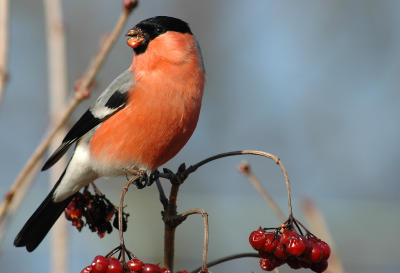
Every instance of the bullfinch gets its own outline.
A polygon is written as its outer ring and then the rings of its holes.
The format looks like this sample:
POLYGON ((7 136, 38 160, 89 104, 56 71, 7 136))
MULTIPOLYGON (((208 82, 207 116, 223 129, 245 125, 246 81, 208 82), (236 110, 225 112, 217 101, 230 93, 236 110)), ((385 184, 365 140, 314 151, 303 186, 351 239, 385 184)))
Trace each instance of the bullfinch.
POLYGON ((187 23, 179 19, 165 16, 157 16, 140 22, 126 34, 128 38, 127 43, 133 50, 133 59, 129 68, 112 81, 96 101, 81 117, 69 131, 58 148, 45 163, 42 170, 46 170, 56 163, 66 152, 72 144, 76 143, 74 152, 65 170, 51 191, 23 227, 14 240, 14 245, 18 247, 25 246, 28 251, 33 251, 40 243, 77 192, 99 177, 126 175, 130 169, 143 170, 150 173, 176 155, 190 138, 196 126, 199 116, 205 79, 205 72, 199 46, 187 23))

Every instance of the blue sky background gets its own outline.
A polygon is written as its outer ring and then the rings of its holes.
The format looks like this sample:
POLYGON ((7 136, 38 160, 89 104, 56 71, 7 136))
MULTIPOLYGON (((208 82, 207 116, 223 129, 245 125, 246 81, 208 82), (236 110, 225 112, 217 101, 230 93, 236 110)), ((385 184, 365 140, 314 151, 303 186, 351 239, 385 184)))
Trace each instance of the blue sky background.
MULTIPOLYGON (((400 265, 398 257, 400 206, 399 162, 400 116, 400 1, 218 1, 148 0, 141 2, 125 29, 148 17, 163 15, 179 17, 189 22, 201 45, 207 72, 207 82, 199 125, 185 148, 165 166, 175 170, 182 161, 190 164, 216 153, 242 149, 258 149, 278 155, 286 166, 291 179, 296 215, 302 219, 300 204, 304 197, 311 197, 323 211, 334 237, 338 253, 342 259, 346 272, 397 272, 400 265)), ((46 38, 42 1, 11 0, 10 80, 0 110, 0 195, 4 195, 42 137, 49 124, 47 94, 46 38)), ((179 199, 180 211, 198 207, 205 209, 210 217, 210 260, 230 254, 249 251, 248 234, 258 226, 278 226, 279 221, 236 168, 241 160, 248 159, 255 173, 281 206, 286 211, 286 193, 279 168, 269 160, 252 157, 237 157, 218 161, 197 171, 183 186, 179 199)), ((69 88, 73 87, 74 80, 82 74, 97 49, 99 38, 112 28, 120 12, 120 1, 92 0, 63 2, 65 21, 69 88)), ((128 193, 128 209, 131 215, 128 233, 128 247, 143 260, 154 263, 162 260, 162 225, 160 217, 161 207, 155 187, 128 193)), ((1 244, 0 265, 3 272, 49 272, 49 252, 47 239, 33 254, 11 246, 17 232, 48 192, 48 175, 41 172, 10 225, 5 239, 1 244)), ((95 234, 70 228, 69 272, 78 272, 98 254, 105 254, 119 243, 115 232, 100 241, 95 234)), ((176 268, 190 270, 200 265, 202 242, 201 217, 193 217, 177 229, 176 268)), ((97 78, 97 88, 90 101, 115 77, 128 66, 131 60, 131 51, 125 44, 125 39, 121 35, 97 78)), ((246 259, 214 267, 212 272, 261 272, 256 259, 246 259)), ((102 179, 97 185, 116 203, 124 179, 102 179)), ((90 104, 87 100, 75 111, 72 121, 77 119, 90 104)), ((281 272, 289 272, 288 267, 282 267, 281 272)))

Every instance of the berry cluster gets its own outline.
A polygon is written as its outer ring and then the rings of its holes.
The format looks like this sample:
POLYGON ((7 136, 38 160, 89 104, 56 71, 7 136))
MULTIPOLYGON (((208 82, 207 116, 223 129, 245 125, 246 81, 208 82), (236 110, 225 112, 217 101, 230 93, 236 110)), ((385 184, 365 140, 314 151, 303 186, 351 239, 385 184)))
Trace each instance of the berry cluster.
POLYGON ((330 248, 328 244, 319 239, 309 232, 305 235, 299 234, 293 229, 291 225, 286 226, 285 224, 278 228, 273 228, 274 231, 268 233, 269 228, 265 229, 260 228, 254 231, 250 234, 249 241, 253 248, 259 252, 261 270, 270 271, 281 265, 287 263, 292 269, 309 268, 315 272, 322 272, 326 270, 328 265, 327 260, 330 255, 330 248))
MULTIPOLYGON (((83 193, 77 192, 65 210, 65 216, 80 232, 85 223, 86 223, 92 232, 97 232, 100 238, 104 237, 105 233, 110 233, 112 230, 111 220, 114 215, 113 226, 118 229, 118 209, 103 195, 97 194, 93 194, 86 188, 83 193)), ((123 213, 123 231, 125 231, 127 227, 127 218, 130 214, 123 213)))
MULTIPOLYGON (((158 264, 144 263, 138 259, 132 259, 127 262, 125 266, 117 259, 113 257, 106 257, 99 255, 94 258, 94 259, 91 265, 84 268, 80 273, 172 273, 170 270, 164 267, 162 269, 158 264)), ((184 270, 177 273, 188 273, 188 271, 184 270)))

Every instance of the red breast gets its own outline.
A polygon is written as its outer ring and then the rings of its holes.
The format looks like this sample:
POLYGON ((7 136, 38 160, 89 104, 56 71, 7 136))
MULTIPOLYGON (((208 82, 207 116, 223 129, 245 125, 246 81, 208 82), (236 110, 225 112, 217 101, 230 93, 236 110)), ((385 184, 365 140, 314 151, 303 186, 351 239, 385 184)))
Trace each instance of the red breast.
POLYGON ((129 167, 133 165, 139 165, 153 170, 166 162, 179 152, 189 139, 195 129, 200 112, 204 83, 204 73, 194 37, 188 33, 166 32, 150 42, 145 52, 134 57, 132 64, 130 68, 134 74, 135 80, 126 106, 108 119, 98 128, 90 142, 90 149, 92 158, 102 164, 129 167))

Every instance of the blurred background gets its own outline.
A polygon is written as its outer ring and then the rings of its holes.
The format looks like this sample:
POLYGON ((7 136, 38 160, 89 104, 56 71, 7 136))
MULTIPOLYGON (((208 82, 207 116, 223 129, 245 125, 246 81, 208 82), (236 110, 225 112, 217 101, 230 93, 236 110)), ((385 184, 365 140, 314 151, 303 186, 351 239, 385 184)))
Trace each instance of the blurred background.
MULTIPOLYGON (((165 166, 174 170, 183 162, 191 164, 216 153, 242 149, 258 149, 278 155, 285 165, 292 182, 295 215, 302 220, 301 200, 311 197, 324 213, 346 272, 379 272, 384 273, 397 272, 400 265, 398 227, 400 223, 399 145, 400 133, 400 2, 394 1, 226 1, 143 0, 130 18, 125 31, 142 19, 158 15, 167 15, 181 18, 189 22, 201 45, 207 72, 207 82, 199 124, 192 138, 181 152, 165 166)), ((12 0, 10 15, 11 33, 9 63, 10 80, 0 108, 0 196, 4 196, 19 172, 40 141, 49 124, 47 90, 46 34, 42 0, 12 0)), ((180 211, 199 207, 209 212, 210 230, 209 260, 236 253, 252 251, 248 241, 248 234, 259 226, 279 226, 279 220, 237 168, 240 160, 248 159, 256 175, 285 212, 287 208, 286 193, 280 169, 271 160, 246 156, 219 160, 200 169, 182 186, 178 201, 180 211)), ((122 1, 90 0, 63 1, 63 13, 65 22, 69 89, 86 68, 88 63, 97 50, 100 37, 112 29, 120 13, 122 1)), ((153 187, 142 190, 130 190, 126 198, 130 215, 126 246, 143 260, 154 263, 163 260, 163 233, 157 189, 153 187)), ((40 173, 12 221, 1 245, 0 264, 1 272, 49 272, 49 259, 48 237, 32 254, 12 245, 15 235, 48 192, 48 173, 40 173)), ((79 233, 69 225, 69 272, 80 272, 98 254, 104 255, 119 244, 117 231, 101 239, 86 229, 79 233)), ((193 269, 201 264, 203 230, 201 216, 193 216, 177 229, 176 269, 193 269)), ((85 101, 74 113, 72 121, 77 119, 109 82, 128 66, 131 60, 131 49, 125 45, 125 38, 121 35, 96 79, 97 87, 89 101, 85 101)), ((211 268, 212 272, 262 272, 256 259, 248 258, 211 268)), ((96 184, 116 204, 124 179, 102 179, 96 184)), ((280 267, 281 272, 291 272, 288 266, 280 267)))

